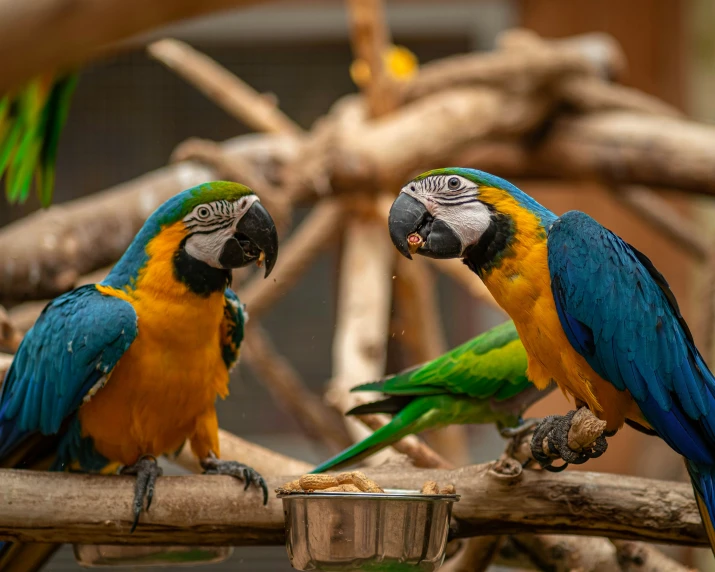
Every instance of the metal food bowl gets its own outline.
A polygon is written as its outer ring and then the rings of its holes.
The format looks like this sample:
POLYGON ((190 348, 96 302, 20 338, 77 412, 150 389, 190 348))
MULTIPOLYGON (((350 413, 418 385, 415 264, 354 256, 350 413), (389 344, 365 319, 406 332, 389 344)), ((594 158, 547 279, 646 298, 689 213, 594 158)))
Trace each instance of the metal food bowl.
POLYGON ((295 569, 307 571, 318 570, 327 572, 369 570, 384 572, 435 571, 443 564, 453 502, 459 501, 459 494, 423 494, 418 491, 389 489, 382 493, 352 493, 338 492, 282 493, 277 496, 283 500, 286 532, 286 545, 291 564, 295 569))

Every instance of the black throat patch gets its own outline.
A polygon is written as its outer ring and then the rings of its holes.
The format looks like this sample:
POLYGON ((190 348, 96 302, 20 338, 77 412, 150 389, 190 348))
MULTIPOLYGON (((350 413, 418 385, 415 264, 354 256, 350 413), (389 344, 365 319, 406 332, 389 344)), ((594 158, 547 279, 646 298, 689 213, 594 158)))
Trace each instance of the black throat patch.
POLYGON ((481 277, 495 267, 503 257, 509 253, 511 244, 515 233, 513 220, 509 215, 495 212, 490 206, 491 218, 489 226, 477 243, 467 248, 464 253, 463 262, 474 272, 481 277))
POLYGON ((215 268, 193 257, 186 252, 185 247, 185 241, 183 241, 173 257, 175 278, 187 286, 191 292, 200 296, 207 297, 214 292, 224 291, 226 287, 230 286, 232 275, 230 270, 215 268))

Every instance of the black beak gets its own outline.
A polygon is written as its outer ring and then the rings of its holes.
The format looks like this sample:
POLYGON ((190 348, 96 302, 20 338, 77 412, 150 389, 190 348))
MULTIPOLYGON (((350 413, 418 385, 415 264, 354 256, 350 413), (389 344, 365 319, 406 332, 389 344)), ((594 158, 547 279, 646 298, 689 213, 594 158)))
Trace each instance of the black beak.
POLYGON ((265 278, 269 275, 276 263, 278 251, 278 238, 275 224, 269 213, 259 202, 255 201, 240 220, 233 237, 227 241, 223 248, 219 261, 224 268, 237 268, 245 266, 253 262, 265 263, 265 278))
POLYGON ((443 220, 433 217, 421 202, 407 194, 401 192, 390 209, 388 224, 390 235, 393 243, 401 254, 410 259, 412 251, 431 258, 452 258, 461 257, 463 249, 460 238, 443 220))

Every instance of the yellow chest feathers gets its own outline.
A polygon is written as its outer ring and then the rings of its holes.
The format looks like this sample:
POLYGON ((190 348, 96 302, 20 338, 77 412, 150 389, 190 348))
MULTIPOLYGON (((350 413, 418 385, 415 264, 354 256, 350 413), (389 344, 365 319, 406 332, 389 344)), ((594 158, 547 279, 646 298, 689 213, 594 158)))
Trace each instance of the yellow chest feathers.
POLYGON ((94 438, 97 449, 111 459, 127 459, 139 451, 143 453, 162 454, 178 446, 194 432, 197 419, 212 410, 217 396, 224 397, 228 394, 228 371, 222 359, 221 344, 221 326, 225 304, 223 291, 201 297, 195 294, 175 278, 172 258, 184 234, 183 225, 166 229, 146 247, 149 261, 139 274, 133 287, 121 290, 99 285, 100 292, 124 299, 132 304, 138 316, 138 336, 112 372, 106 385, 81 407, 80 416, 83 431, 94 438))
POLYGON ((495 267, 484 274, 483 281, 501 307, 506 311, 515 323, 519 336, 527 351, 528 359, 528 376, 537 387, 544 389, 553 379, 562 390, 588 404, 595 411, 602 411, 594 390, 594 384, 605 383, 572 347, 562 329, 553 298, 547 256, 547 241, 543 227, 535 215, 527 211, 511 197, 500 191, 501 195, 490 198, 490 202, 496 202, 498 210, 512 217, 515 232, 508 252, 495 267))

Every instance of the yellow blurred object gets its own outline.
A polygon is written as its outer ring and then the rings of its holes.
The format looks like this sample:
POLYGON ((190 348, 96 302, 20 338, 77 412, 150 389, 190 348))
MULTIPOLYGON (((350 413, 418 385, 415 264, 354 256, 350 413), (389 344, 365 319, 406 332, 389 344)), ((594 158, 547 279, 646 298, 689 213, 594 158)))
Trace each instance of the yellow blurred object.
MULTIPOLYGON (((383 57, 383 62, 386 71, 389 77, 395 80, 402 81, 408 80, 415 75, 419 67, 419 63, 416 57, 410 50, 403 46, 390 45, 383 57)), ((370 81, 370 69, 368 63, 362 59, 355 59, 350 66, 350 75, 354 83, 360 87, 362 87, 370 81)))

